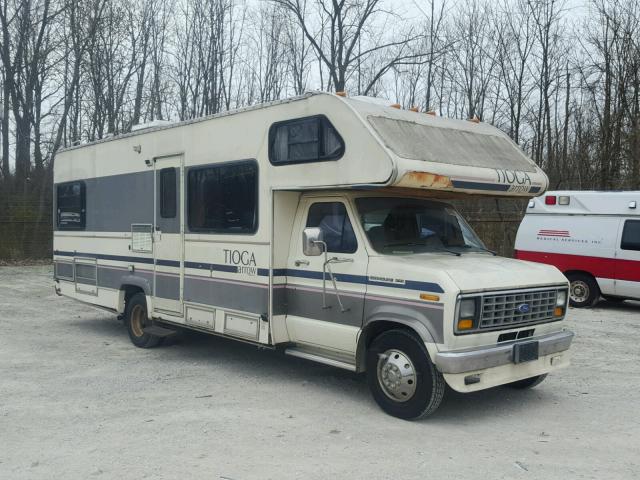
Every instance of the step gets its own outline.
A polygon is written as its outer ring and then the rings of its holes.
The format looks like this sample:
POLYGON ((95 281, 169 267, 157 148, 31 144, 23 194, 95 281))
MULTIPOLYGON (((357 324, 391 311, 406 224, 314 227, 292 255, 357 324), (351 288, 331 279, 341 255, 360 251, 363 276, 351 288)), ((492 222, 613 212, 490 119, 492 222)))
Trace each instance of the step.
POLYGON ((177 331, 158 325, 151 325, 143 329, 143 332, 159 337, 168 337, 173 335, 177 333, 177 331))
POLYGON ((305 350, 298 347, 294 347, 285 349, 284 353, 288 355, 313 361, 327 365, 356 372, 356 366, 353 364, 327 356, 305 350))

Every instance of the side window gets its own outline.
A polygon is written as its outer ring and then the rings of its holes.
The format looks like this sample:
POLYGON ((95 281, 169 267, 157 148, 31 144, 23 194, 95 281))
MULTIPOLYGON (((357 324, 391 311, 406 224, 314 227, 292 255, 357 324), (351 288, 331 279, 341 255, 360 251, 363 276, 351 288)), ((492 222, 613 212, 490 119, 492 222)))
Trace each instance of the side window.
POLYGON ((188 225, 190 230, 215 233, 244 234, 254 233, 257 229, 258 221, 258 169, 256 161, 243 161, 190 169, 188 175, 188 225))
POLYGON ((175 218, 177 211, 177 199, 176 176, 176 168, 165 168, 160 171, 160 214, 162 218, 175 218))
POLYGON ((625 223, 622 235, 621 245, 621 249, 626 250, 640 251, 640 220, 627 220, 625 223))
POLYGON ((357 241, 344 204, 340 202, 324 202, 322 203, 314 203, 309 209, 306 227, 317 227, 322 230, 324 241, 327 245, 327 251, 335 253, 354 253, 357 249, 357 241))
POLYGON ((68 182, 70 183, 59 184, 56 189, 56 203, 57 209, 56 216, 58 230, 84 230, 86 222, 86 195, 84 182, 68 182))
POLYGON ((328 119, 324 116, 320 115, 281 122, 273 124, 269 131, 269 159, 274 166, 298 163, 337 160, 343 155, 345 148, 343 140, 328 119))

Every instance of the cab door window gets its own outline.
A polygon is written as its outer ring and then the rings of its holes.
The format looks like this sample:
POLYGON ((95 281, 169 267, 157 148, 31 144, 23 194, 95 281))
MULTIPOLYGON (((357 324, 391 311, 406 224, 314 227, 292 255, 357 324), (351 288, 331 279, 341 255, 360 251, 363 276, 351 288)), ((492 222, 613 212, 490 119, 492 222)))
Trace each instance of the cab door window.
POLYGON ((357 249, 357 240, 345 206, 342 202, 319 202, 311 205, 308 212, 306 227, 315 227, 320 228, 323 234, 323 239, 327 246, 327 251, 333 253, 355 253, 357 249))

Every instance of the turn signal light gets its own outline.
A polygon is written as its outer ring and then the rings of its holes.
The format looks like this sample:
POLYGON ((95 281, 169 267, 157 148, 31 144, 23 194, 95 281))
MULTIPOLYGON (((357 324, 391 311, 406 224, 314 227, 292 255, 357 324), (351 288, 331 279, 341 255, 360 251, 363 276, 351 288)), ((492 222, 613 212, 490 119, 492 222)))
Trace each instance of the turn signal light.
POLYGON ((554 312, 554 316, 559 317, 561 317, 564 313, 564 309, 561 307, 555 307, 554 312))
POLYGON ((432 301, 436 301, 436 302, 440 300, 440 298, 438 295, 422 293, 421 295, 420 293, 420 299, 423 300, 432 301))
POLYGON ((459 331, 465 330, 469 330, 473 328, 473 319, 459 319, 458 322, 457 326, 459 331))

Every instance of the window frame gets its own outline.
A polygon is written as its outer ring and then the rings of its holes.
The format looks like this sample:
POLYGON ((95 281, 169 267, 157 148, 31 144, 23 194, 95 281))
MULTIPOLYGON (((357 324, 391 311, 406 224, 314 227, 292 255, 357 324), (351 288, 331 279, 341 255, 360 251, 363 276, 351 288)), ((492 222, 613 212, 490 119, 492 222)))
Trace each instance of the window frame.
POLYGON ((186 172, 185 178, 186 190, 185 194, 186 198, 186 224, 189 233, 198 233, 222 235, 229 235, 252 236, 258 232, 260 224, 260 173, 259 164, 256 159, 245 159, 241 160, 237 160, 213 163, 189 167, 186 172), (191 223, 191 206, 190 183, 191 173, 207 169, 228 166, 234 166, 237 165, 255 165, 255 196, 256 200, 255 205, 255 212, 253 229, 251 231, 233 232, 217 229, 193 227, 191 223))
POLYGON ((56 212, 55 221, 57 230, 62 231, 81 231, 86 230, 87 213, 86 202, 86 183, 82 180, 74 180, 56 184, 55 195, 55 206, 56 212), (65 186, 72 185, 74 184, 79 184, 81 189, 80 193, 81 203, 80 211, 81 217, 81 222, 79 226, 61 226, 60 223, 59 189, 65 186))
POLYGON ((638 224, 640 227, 640 219, 636 220, 637 219, 625 219, 623 225, 622 232, 621 232, 619 248, 622 250, 630 252, 640 252, 640 241, 636 244, 638 248, 629 248, 629 244, 624 244, 624 236, 628 225, 633 224, 638 224))
MULTIPOLYGON (((268 156, 270 164, 276 167, 288 165, 315 163, 331 161, 336 161, 344 156, 346 149, 346 145, 342 136, 326 115, 322 114, 300 117, 276 122, 270 125, 268 136, 268 156), (340 143, 340 150, 333 155, 320 157, 316 159, 304 160, 290 160, 282 162, 274 162, 274 150, 276 134, 276 130, 283 125, 294 124, 300 122, 307 121, 317 119, 322 123, 326 122, 334 131, 340 143)), ((320 142, 321 144, 324 133, 324 129, 320 127, 319 132, 320 142)))
MULTIPOLYGON (((327 249, 327 253, 333 253, 347 255, 355 255, 358 251, 360 247, 360 243, 356 229, 349 207, 348 203, 340 199, 311 199, 306 209, 305 215, 303 219, 303 228, 314 228, 312 227, 308 227, 309 215, 314 205, 321 204, 341 204, 345 211, 345 215, 351 225, 351 229, 355 242, 355 247, 353 251, 334 251, 327 249)), ((344 236, 344 228, 342 232, 344 236)))
POLYGON ((163 168, 159 171, 159 188, 160 206, 159 210, 160 218, 165 219, 172 219, 177 217, 178 207, 178 181, 177 168, 173 167, 169 167, 163 168), (173 204, 172 215, 165 215, 165 208, 166 210, 164 190, 165 185, 163 180, 165 174, 170 172, 173 174, 173 204))

